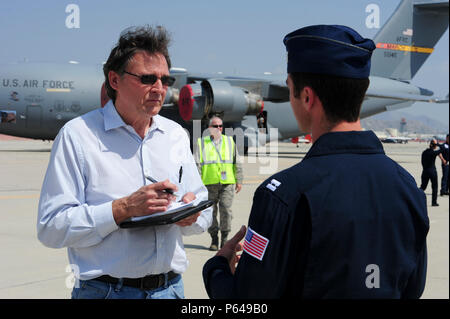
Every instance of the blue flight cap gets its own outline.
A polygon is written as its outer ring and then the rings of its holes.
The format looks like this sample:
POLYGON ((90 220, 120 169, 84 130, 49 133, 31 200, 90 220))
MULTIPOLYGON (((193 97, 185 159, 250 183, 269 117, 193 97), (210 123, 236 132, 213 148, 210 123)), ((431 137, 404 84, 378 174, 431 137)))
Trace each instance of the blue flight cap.
POLYGON ((286 47, 288 54, 288 58, 287 73, 297 72, 327 74, 341 77, 352 78, 367 78, 370 73, 370 59, 375 46, 372 40, 363 38, 354 30, 348 27, 339 25, 314 25, 299 29, 286 35, 283 41, 286 47))

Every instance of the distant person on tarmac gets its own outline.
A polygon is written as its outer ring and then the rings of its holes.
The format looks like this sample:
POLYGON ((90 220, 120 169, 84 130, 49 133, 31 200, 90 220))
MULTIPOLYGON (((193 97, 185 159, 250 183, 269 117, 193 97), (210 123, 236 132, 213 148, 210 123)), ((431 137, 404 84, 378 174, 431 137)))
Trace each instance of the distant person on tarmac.
POLYGON ((441 149, 442 155, 443 159, 444 158, 445 162, 442 162, 442 170, 441 187, 440 194, 441 196, 448 195, 449 195, 449 185, 448 181, 449 177, 449 134, 447 134, 446 138, 446 142, 443 144, 439 145, 441 149))
POLYGON ((427 187, 429 181, 431 180, 432 190, 432 206, 440 206, 437 202, 438 186, 438 180, 437 171, 435 165, 435 160, 438 155, 444 165, 446 162, 441 154, 442 150, 438 147, 436 139, 433 139, 430 141, 429 148, 422 152, 421 161, 423 169, 421 176, 421 184, 420 188, 425 191, 427 187))
POLYGON ((228 239, 228 235, 231 229, 232 213, 232 206, 234 195, 241 191, 243 179, 243 174, 242 165, 238 157, 236 144, 231 137, 223 134, 223 122, 220 117, 214 116, 210 119, 209 126, 209 135, 198 139, 198 150, 195 155, 198 169, 204 184, 208 190, 208 199, 214 201, 212 223, 208 230, 211 236, 211 240, 210 251, 217 251, 219 248, 219 240, 218 235, 219 229, 221 234, 220 249, 228 239))

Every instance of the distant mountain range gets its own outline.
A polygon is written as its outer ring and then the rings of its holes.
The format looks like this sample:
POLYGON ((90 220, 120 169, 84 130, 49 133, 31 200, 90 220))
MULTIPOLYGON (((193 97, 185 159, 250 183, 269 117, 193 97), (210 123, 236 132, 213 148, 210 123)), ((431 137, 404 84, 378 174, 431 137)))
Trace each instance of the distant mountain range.
POLYGON ((423 115, 414 115, 398 111, 387 111, 361 120, 362 127, 367 130, 382 131, 388 128, 394 128, 400 131, 402 118, 406 120, 405 129, 406 133, 438 134, 447 134, 449 130, 449 123, 443 123, 423 115))

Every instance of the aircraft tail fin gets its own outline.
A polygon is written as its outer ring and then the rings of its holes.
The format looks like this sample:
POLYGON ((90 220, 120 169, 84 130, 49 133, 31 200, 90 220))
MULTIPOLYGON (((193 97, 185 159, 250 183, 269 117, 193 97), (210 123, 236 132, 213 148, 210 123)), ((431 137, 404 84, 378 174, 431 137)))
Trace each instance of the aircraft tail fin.
POLYGON ((371 75, 396 79, 401 80, 411 80, 432 52, 435 45, 449 26, 449 1, 423 0, 403 0, 386 23, 375 37, 374 41, 377 47, 373 53, 371 75))

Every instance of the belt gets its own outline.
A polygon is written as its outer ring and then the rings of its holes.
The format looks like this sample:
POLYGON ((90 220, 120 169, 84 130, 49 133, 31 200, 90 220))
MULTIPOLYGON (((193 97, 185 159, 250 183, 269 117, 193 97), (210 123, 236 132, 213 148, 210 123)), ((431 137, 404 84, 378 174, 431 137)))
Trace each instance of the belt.
MULTIPOLYGON (((147 290, 156 289, 161 287, 165 284, 165 280, 166 274, 160 274, 156 275, 150 275, 140 278, 120 278, 124 281, 121 283, 125 286, 128 286, 141 289, 142 290, 147 290)), ((118 278, 112 277, 108 275, 104 275, 93 279, 94 280, 98 280, 106 283, 117 284, 120 279, 118 278)), ((172 271, 171 270, 167 275, 167 280, 169 281, 180 275, 172 271)))

